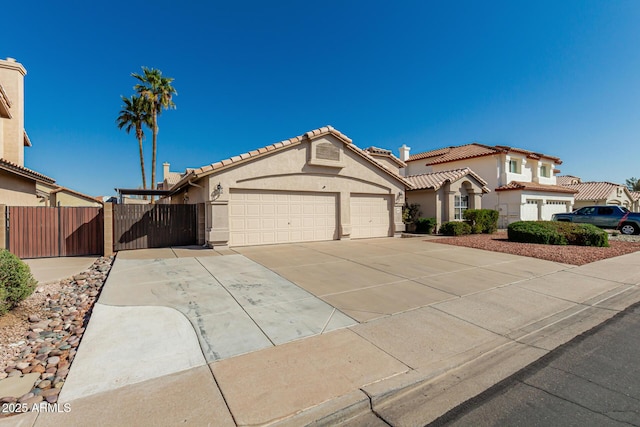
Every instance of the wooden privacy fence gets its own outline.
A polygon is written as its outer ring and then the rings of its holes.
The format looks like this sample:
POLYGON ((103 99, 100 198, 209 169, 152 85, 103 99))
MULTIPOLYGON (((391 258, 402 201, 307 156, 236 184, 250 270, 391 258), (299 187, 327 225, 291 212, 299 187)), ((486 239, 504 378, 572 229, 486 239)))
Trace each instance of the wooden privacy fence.
POLYGON ((193 204, 187 205, 133 205, 119 204, 113 206, 113 239, 115 251, 133 249, 153 248, 190 245, 197 244, 197 205, 193 204))
POLYGON ((103 253, 104 231, 104 224, 103 209, 96 207, 24 207, 8 206, 7 211, 7 246, 10 251, 21 258, 33 258, 86 255, 98 255, 103 253))

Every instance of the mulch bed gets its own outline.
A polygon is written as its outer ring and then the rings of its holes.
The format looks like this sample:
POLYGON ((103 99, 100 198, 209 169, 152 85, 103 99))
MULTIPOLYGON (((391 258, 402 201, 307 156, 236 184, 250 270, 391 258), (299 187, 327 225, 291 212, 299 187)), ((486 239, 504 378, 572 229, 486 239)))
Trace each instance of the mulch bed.
POLYGON ((511 242, 507 240, 507 232, 498 232, 493 234, 483 234, 451 237, 429 240, 431 242, 441 243, 512 254, 531 257, 573 265, 581 265, 634 252, 640 251, 640 241, 623 241, 609 240, 610 247, 603 248, 599 247, 568 246, 549 245, 511 242))

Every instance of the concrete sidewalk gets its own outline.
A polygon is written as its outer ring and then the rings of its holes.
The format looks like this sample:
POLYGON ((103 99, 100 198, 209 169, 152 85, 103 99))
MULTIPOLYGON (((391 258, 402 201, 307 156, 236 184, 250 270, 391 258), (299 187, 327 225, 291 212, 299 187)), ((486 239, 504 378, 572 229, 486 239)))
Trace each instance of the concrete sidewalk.
MULTIPOLYGON (((136 351, 109 356, 126 366, 111 369, 133 369, 131 375, 147 372, 133 383, 115 384, 86 397, 73 396, 68 413, 31 413, 5 420, 38 426, 71 425, 175 425, 259 425, 278 423, 285 425, 327 424, 378 425, 423 425, 503 379, 562 344, 640 300, 640 252, 579 267, 427 242, 422 239, 376 239, 239 249, 241 256, 208 258, 233 262, 250 260, 277 273, 311 295, 324 300, 361 323, 220 360, 208 360, 195 331, 201 326, 175 307, 102 307, 93 316, 86 333, 95 328, 96 344, 84 339, 79 350, 115 345, 123 339, 104 335, 115 328, 136 351), (114 309, 122 314, 108 313, 114 309)), ((110 287, 111 275, 104 291, 105 301, 126 297, 110 287)), ((215 278, 219 267, 206 270, 215 278)), ((69 375, 75 374, 75 360, 69 375)), ((104 367, 94 364, 96 372, 104 367)))
POLYGON ((78 257, 48 258, 28 259, 23 260, 30 268, 32 274, 37 281, 42 284, 69 278, 76 274, 87 270, 98 258, 94 256, 80 256, 78 257))

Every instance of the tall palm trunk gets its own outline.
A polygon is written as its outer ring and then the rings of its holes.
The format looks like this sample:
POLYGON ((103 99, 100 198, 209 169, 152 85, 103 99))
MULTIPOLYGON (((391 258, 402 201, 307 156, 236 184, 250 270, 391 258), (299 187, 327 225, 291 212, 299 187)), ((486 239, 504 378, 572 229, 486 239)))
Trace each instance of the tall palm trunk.
MULTIPOLYGON (((155 105, 154 105, 152 118, 153 122, 152 141, 152 173, 151 171, 152 181, 151 186, 152 190, 156 188, 156 163, 157 141, 157 135, 158 131, 157 120, 157 110, 155 105)), ((154 198, 152 195, 151 199, 153 203, 154 198)))
MULTIPOLYGON (((143 146, 143 134, 142 129, 140 126, 136 131, 137 137, 139 144, 139 150, 141 170, 142 175, 143 189, 147 190, 146 179, 146 175, 144 163, 143 146)), ((147 195, 144 195, 144 200, 148 199, 147 195)))

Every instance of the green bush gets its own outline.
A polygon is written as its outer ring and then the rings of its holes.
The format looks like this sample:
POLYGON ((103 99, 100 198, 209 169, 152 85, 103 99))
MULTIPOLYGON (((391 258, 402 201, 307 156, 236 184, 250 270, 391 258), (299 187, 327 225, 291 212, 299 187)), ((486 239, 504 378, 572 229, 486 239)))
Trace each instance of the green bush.
POLYGON ((416 233, 423 234, 432 234, 436 227, 437 223, 436 218, 426 218, 422 217, 417 219, 415 223, 416 225, 416 233))
POLYGON ((0 250, 0 314, 4 314, 9 310, 13 308, 20 302, 32 294, 36 287, 37 282, 31 274, 29 266, 13 254, 6 250, 0 250))
POLYGON ((440 228, 440 234, 451 236, 455 236, 471 234, 471 226, 465 222, 452 221, 448 222, 442 224, 440 228))
POLYGON ((576 224, 567 222, 547 221, 521 221, 510 224, 508 228, 508 240, 516 242, 545 244, 556 245, 569 245, 588 246, 607 247, 609 246, 607 233, 599 228, 590 224, 576 224))
POLYGON ((420 204, 413 204, 405 203, 403 207, 402 217, 404 224, 411 224, 415 223, 421 214, 420 208, 420 204))
POLYGON ((499 216, 499 211, 488 209, 468 209, 463 212, 464 219, 470 224, 472 233, 475 234, 481 234, 479 233, 490 234, 496 232, 498 227, 497 227, 499 216))

